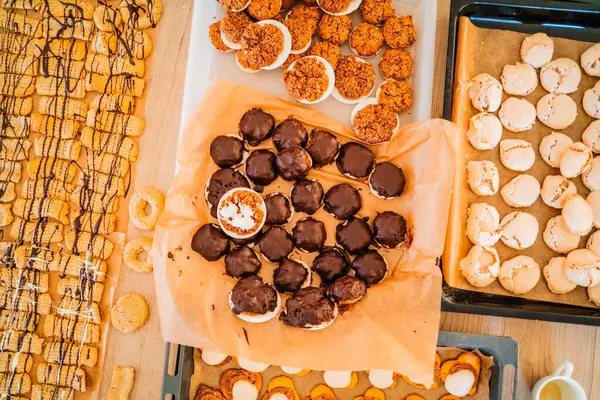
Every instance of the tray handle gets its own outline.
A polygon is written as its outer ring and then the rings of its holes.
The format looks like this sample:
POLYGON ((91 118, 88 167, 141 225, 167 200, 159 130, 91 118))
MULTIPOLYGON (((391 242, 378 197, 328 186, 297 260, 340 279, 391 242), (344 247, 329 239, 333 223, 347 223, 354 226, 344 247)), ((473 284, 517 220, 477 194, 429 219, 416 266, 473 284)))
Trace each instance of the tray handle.
POLYGON ((161 399, 180 400, 185 400, 190 398, 190 381, 193 370, 193 350, 184 346, 168 343, 166 345, 166 353, 164 367, 164 373, 161 399))

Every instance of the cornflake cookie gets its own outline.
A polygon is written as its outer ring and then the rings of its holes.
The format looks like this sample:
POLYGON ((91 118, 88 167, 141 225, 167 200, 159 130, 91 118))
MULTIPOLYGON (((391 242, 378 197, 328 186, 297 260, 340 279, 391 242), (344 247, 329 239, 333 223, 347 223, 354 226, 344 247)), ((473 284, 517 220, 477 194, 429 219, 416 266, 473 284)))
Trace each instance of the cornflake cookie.
POLYGON ((287 59, 286 42, 286 37, 284 34, 285 27, 281 28, 275 24, 280 24, 273 21, 265 21, 265 23, 254 23, 249 25, 243 32, 241 42, 241 51, 237 53, 239 62, 242 55, 243 62, 240 63, 243 68, 252 70, 267 69, 272 69, 279 66, 287 59), (280 60, 283 56, 285 59, 280 60))
POLYGON ((281 0, 251 0, 246 11, 247 11, 248 15, 256 20, 261 20, 274 19, 278 14, 280 10, 281 6, 281 0))
POLYGON ((513 65, 506 65, 503 69, 501 80, 504 91, 509 95, 526 96, 534 91, 538 84, 537 73, 534 67, 526 63, 517 63, 513 65))
POLYGON ((389 79, 404 80, 409 78, 413 75, 414 67, 412 56, 409 52, 400 50, 391 49, 389 50, 385 50, 379 64, 379 66, 381 73, 385 79, 389 79))
POLYGON ((545 33, 537 33, 525 38, 522 43, 520 53, 522 61, 531 65, 535 68, 540 68, 552 60, 554 48, 553 40, 545 33))
POLYGON ((556 95, 552 94, 547 94, 540 99, 537 104, 537 116, 543 124, 551 128, 561 130, 566 128, 576 121, 577 114, 577 106, 574 100, 570 96, 563 94, 556 95))
POLYGON ((373 25, 368 23, 360 23, 352 32, 350 36, 349 43, 351 50, 357 55, 364 58, 374 57, 383 47, 384 41, 383 33, 373 25))
POLYGON ((308 55, 313 56, 319 56, 326 59, 335 71, 342 57, 342 55, 340 47, 330 42, 324 41, 319 41, 314 43, 308 52, 308 55))
POLYGON ((529 142, 519 139, 505 139, 500 142, 500 158, 503 165, 510 170, 522 172, 526 171, 532 167, 535 161, 535 151, 529 142))
POLYGON ((475 244, 471 249, 465 258, 462 259, 459 264, 460 271, 467 281, 472 285, 479 288, 485 287, 492 283, 498 277, 500 266, 500 259, 496 250, 492 247, 483 247, 475 244))
POLYGON ((352 125, 358 138, 366 143, 373 144, 389 141, 399 125, 398 117, 391 108, 383 104, 366 104, 365 106, 361 103, 356 107, 352 117, 352 125))
POLYGON ((502 87, 499 81, 487 73, 482 73, 472 78, 469 84, 469 98, 471 99, 472 105, 476 110, 484 112, 496 112, 500 106, 502 98, 502 87))
POLYGON ((594 157, 590 163, 590 167, 582 175, 582 180, 584 184, 588 189, 593 190, 600 190, 600 157, 594 157))
POLYGON ((540 81, 542 85, 548 92, 558 94, 567 94, 577 92, 581 78, 581 71, 579 65, 574 61, 568 58, 559 58, 545 64, 540 71, 540 81))
POLYGON ((535 123, 536 117, 536 109, 528 100, 521 98, 509 97, 502 105, 499 111, 498 116, 504 127, 508 130, 514 132, 523 132, 531 129, 535 123))
POLYGON ((586 172, 591 167, 591 163, 593 156, 591 150, 581 142, 576 142, 569 147, 562 157, 560 164, 560 170, 562 175, 567 178, 574 178, 586 172))
POLYGON ((375 82, 375 73, 373 65, 357 57, 351 56, 343 56, 335 72, 335 89, 333 95, 338 100, 349 104, 358 102, 364 98, 367 98, 373 90, 375 82))
POLYGON ((128 333, 136 331, 144 325, 149 317, 149 307, 144 297, 138 294, 127 294, 121 296, 116 302, 111 311, 111 321, 114 327, 124 333, 128 333))
POLYGON ((390 107, 394 112, 399 113, 405 112, 411 108, 413 100, 412 91, 412 85, 406 81, 400 81, 393 79, 388 79, 380 84, 377 91, 377 99, 379 103, 390 107))
POLYGON ((129 395, 133 387, 135 375, 135 371, 133 367, 125 367, 117 366, 113 368, 111 383, 108 394, 108 400, 125 400, 129 399, 129 395))
POLYGON ((335 45, 340 46, 348 41, 353 27, 352 21, 348 15, 334 16, 326 14, 322 16, 318 29, 318 34, 323 40, 328 41, 335 45))
POLYGON ((395 10, 391 0, 363 0, 360 6, 360 11, 362 19, 366 22, 374 25, 378 25, 384 23, 389 17, 394 17, 395 10))
POLYGON ((566 198, 563 205, 562 214, 564 218, 567 229, 574 233, 581 235, 586 235, 591 231, 594 220, 594 215, 590 204, 581 196, 574 194, 566 198))
POLYGON ((600 119, 600 81, 595 83, 594 87, 585 91, 582 104, 585 112, 593 118, 600 119))
POLYGON ((498 212, 495 207, 486 203, 475 203, 470 205, 467 211, 466 233, 470 241, 474 244, 482 246, 492 246, 496 244, 500 238, 500 217, 498 212))
POLYGON ((289 94, 295 99, 301 102, 310 103, 315 103, 324 100, 331 92, 333 88, 334 72, 332 67, 324 58, 315 56, 308 56, 300 59, 291 65, 283 74, 284 83, 289 94))
POLYGON ((563 216, 559 215, 554 217, 549 220, 543 233, 543 240, 550 249, 558 253, 566 254, 575 249, 579 246, 581 236, 579 234, 571 232, 567 227, 563 216))
POLYGON ((517 211, 509 214, 502 219, 500 224, 502 233, 500 238, 505 245, 516 250, 522 250, 531 247, 536 241, 539 230, 539 224, 536 218, 531 214, 525 212, 517 211))
POLYGON ((577 190, 575 184, 564 177, 559 175, 549 175, 544 179, 540 194, 544 203, 550 207, 558 209, 562 209, 562 207, 566 198, 573 194, 577 194, 577 190))
POLYGON ((543 269, 543 274, 550 291, 556 294, 565 294, 575 289, 577 285, 569 281, 565 276, 564 272, 566 264, 566 257, 555 257, 550 259, 548 264, 543 269))
POLYGON ((230 11, 234 13, 238 13, 243 10, 247 8, 250 3, 250 0, 218 0, 221 5, 226 11, 230 11))
POLYGON ((514 178, 501 189, 500 193, 505 203, 512 207, 518 208, 529 207, 536 201, 540 193, 540 185, 536 178, 530 175, 522 174, 514 178))
POLYGON ((469 185, 472 191, 479 196, 491 196, 498 192, 499 184, 499 175, 498 170, 494 163, 490 161, 469 161, 466 168, 467 172, 469 185))
POLYGON ((500 141, 502 136, 502 125, 499 119, 495 115, 485 112, 481 112, 471 117, 469 123, 469 129, 467 132, 467 137, 471 145, 478 150, 490 150, 496 147, 500 141))
POLYGON ((600 120, 596 120, 591 123, 585 130, 582 135, 582 142, 588 147, 595 153, 600 153, 600 120))
POLYGON ((554 168, 560 168, 560 163, 565 153, 573 143, 572 139, 564 134, 555 132, 553 132, 542 139, 539 146, 540 157, 550 166, 554 168))
POLYGON ((222 40, 227 47, 234 49, 241 49, 241 41, 244 31, 252 22, 246 13, 232 13, 223 18, 220 22, 220 29, 222 40))
POLYGON ((540 268, 533 258, 521 255, 504 262, 501 265, 498 278, 501 285, 510 292, 518 295, 527 293, 535 287, 540 277, 540 268))
POLYGON ((600 77, 600 43, 597 43, 589 48, 582 54, 580 59, 581 65, 584 70, 589 76, 600 77))
POLYGON ((412 16, 403 16, 397 17, 393 16, 388 18, 383 28, 384 39, 387 44, 394 49, 398 49, 403 50, 408 48, 415 42, 417 37, 415 27, 413 21, 412 16))

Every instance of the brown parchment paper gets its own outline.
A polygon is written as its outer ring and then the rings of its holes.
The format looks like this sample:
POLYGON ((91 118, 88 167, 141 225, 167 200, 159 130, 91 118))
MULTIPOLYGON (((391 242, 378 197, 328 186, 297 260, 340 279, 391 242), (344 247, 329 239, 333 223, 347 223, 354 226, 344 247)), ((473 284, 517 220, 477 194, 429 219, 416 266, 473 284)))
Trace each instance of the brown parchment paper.
MULTIPOLYGON (((225 370, 240 367, 232 361, 220 367, 208 366, 201 360, 201 353, 200 349, 194 349, 194 373, 191 378, 190 389, 190 398, 193 399, 200 384, 204 384, 213 388, 218 388, 221 375, 225 370)), ((413 393, 418 393, 426 400, 438 400, 447 393, 441 380, 440 387, 434 390, 418 389, 410 385, 400 378, 394 388, 384 390, 387 399, 396 400, 413 393)), ((486 357, 476 349, 475 353, 482 358, 482 366, 475 396, 467 396, 463 399, 476 400, 489 400, 490 396, 489 392, 490 388, 491 368, 494 364, 493 357, 486 357)), ((313 371, 307 375, 302 377, 290 375, 300 396, 303 400, 317 384, 325 384, 322 372, 313 371)), ((338 400, 347 400, 364 394, 371 386, 367 372, 358 372, 358 384, 353 389, 332 389, 338 400)), ((264 395, 269 382, 277 376, 286 375, 280 368, 272 366, 262 373, 263 383, 263 388, 260 395, 264 395)), ((441 347, 437 349, 443 361, 455 359, 466 350, 457 348, 441 347)))
MULTIPOLYGON (((456 72, 454 94, 453 121, 460 126, 460 136, 446 249, 443 258, 444 277, 448 284, 458 288, 497 294, 516 296, 505 290, 497 281, 487 287, 480 289, 471 286, 462 275, 457 264, 468 252, 472 245, 465 234, 466 224, 466 210, 472 202, 486 202, 496 207, 502 217, 516 209, 505 204, 499 193, 493 196, 479 197, 469 189, 466 173, 466 163, 470 160, 492 160, 498 168, 500 175, 500 188, 521 173, 505 168, 500 161, 498 147, 488 151, 478 151, 471 147, 466 137, 470 117, 478 112, 470 105, 467 82, 474 76, 485 71, 500 80, 504 65, 519 62, 521 41, 528 35, 516 32, 478 28, 472 24, 468 18, 462 17, 459 22, 458 51, 456 61, 456 72)), ((537 240, 531 248, 520 251, 509 248, 499 241, 496 247, 502 262, 520 254, 532 256, 542 269, 552 257, 561 256, 549 249, 543 241, 542 234, 549 219, 560 214, 560 210, 547 207, 540 198, 531 206, 522 210, 532 214, 539 220, 539 232, 537 240)), ((560 171, 547 165, 539 155, 539 144, 542 138, 554 131, 537 120, 532 130, 516 134, 503 129, 502 139, 517 138, 529 141, 536 151, 535 165, 527 172, 537 178, 541 185, 546 175, 560 175, 560 171)), ((557 295, 550 292, 542 275, 539 282, 533 290, 521 297, 538 300, 590 307, 595 307, 589 300, 585 288, 579 287, 567 294, 557 295)), ((582 133, 593 120, 583 110, 581 104, 583 93, 594 85, 595 81, 582 71, 582 79, 578 91, 570 95, 578 105, 578 117, 574 124, 561 132, 571 137, 575 142, 580 141, 582 133)), ((580 56, 592 43, 554 37, 554 58, 567 57, 579 62, 580 56)), ((526 98, 535 106, 538 100, 547 93, 539 84, 537 89, 526 98)), ((583 184, 580 178, 570 179, 576 184, 579 194, 586 197, 589 191, 583 184)), ((584 247, 588 237, 582 237, 579 247, 584 247)), ((505 93, 503 100, 508 97, 505 93)))
MULTIPOLYGON (((153 254, 155 279, 163 337, 168 341, 200 348, 217 348, 225 353, 275 365, 289 365, 318 370, 361 370, 376 368, 398 371, 418 382, 431 382, 440 311, 441 274, 434 261, 443 251, 454 159, 455 126, 447 121, 436 120, 409 126, 401 130, 388 144, 372 147, 378 161, 390 160, 404 169, 407 185, 403 195, 393 200, 380 200, 371 194, 366 183, 342 176, 334 165, 311 170, 309 178, 318 180, 325 190, 340 182, 350 182, 361 191, 363 207, 358 216, 373 218, 378 211, 393 210, 405 216, 412 227, 414 238, 410 249, 382 250, 391 270, 384 282, 369 289, 368 295, 352 309, 340 315, 329 328, 319 331, 306 331, 286 326, 276 318, 266 323, 254 324, 242 321, 230 311, 227 299, 235 281, 224 274, 224 261, 208 262, 190 248, 191 237, 202 224, 212 221, 204 197, 204 185, 217 168, 210 158, 209 147, 214 136, 237 132, 240 118, 251 107, 260 107, 273 114, 278 122, 292 115, 311 129, 317 127, 334 132, 343 143, 353 138, 353 134, 344 124, 319 113, 259 91, 225 81, 217 81, 207 92, 183 134, 178 157, 180 168, 168 194, 165 209, 155 231, 153 254)), ((336 220, 322 209, 313 216, 325 223, 328 237, 325 245, 334 245, 336 220)), ((278 178, 264 193, 278 191, 289 194, 292 184, 278 178)), ((275 265, 263 259, 262 277, 270 283, 275 265)), ((295 251, 293 255, 312 265, 314 255, 295 251)), ((297 212, 286 228, 290 231, 303 214, 297 212)), ((318 277, 314 273, 312 285, 318 285, 318 277)), ((270 141, 261 147, 272 145, 270 141)))

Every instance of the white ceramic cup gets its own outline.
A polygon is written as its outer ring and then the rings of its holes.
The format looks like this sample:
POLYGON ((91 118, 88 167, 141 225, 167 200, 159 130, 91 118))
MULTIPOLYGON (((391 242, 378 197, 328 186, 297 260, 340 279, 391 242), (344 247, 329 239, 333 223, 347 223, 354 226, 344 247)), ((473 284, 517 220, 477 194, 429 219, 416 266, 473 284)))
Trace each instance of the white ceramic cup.
POLYGON ((559 364, 552 375, 541 378, 535 385, 532 391, 532 400, 588 400, 584 390, 580 384, 571 377, 573 373, 573 365, 570 361, 566 361, 559 364), (551 397, 547 399, 540 397, 543 388, 550 384, 552 382, 558 386, 559 397, 551 397))

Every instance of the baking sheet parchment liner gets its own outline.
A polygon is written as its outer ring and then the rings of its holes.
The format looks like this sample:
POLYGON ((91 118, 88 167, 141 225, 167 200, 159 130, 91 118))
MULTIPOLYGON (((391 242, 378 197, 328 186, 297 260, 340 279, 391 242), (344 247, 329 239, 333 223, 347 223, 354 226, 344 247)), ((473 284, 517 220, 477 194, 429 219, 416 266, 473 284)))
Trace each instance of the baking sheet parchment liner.
MULTIPOLYGON (((231 368, 240 368, 232 360, 222 367, 207 366, 201 359, 201 353, 199 349, 194 349, 194 373, 191 378, 190 389, 190 398, 193 399, 199 385, 204 384, 214 388, 219 388, 219 382, 222 372, 231 368)), ((263 380, 263 388, 261 392, 261 396, 265 393, 269 382, 277 376, 286 375, 293 379, 296 389, 303 400, 317 384, 325 384, 322 372, 314 371, 303 377, 287 375, 277 367, 271 367, 261 373, 263 380)), ((417 393, 423 396, 425 400, 439 400, 443 395, 448 393, 440 379, 440 387, 434 390, 418 389, 410 385, 400 378, 394 388, 384 390, 387 399, 401 399, 410 394, 417 393)), ((491 368, 494 363, 493 357, 484 356, 478 349, 474 352, 482 358, 482 365, 476 395, 463 397, 463 399, 474 400, 490 400, 489 385, 491 377, 491 368)), ((372 386, 366 372, 359 372, 358 384, 353 389, 332 389, 338 400, 347 400, 363 394, 372 386)), ((447 347, 441 347, 437 349, 443 361, 455 359, 466 350, 447 347)))
MULTIPOLYGON (((470 190, 467 180, 466 165, 469 160, 489 160, 495 163, 499 171, 501 188, 520 173, 508 169, 502 165, 499 155, 499 146, 490 151, 479 151, 470 146, 466 136, 470 117, 478 113, 471 105, 468 95, 468 81, 479 73, 487 72, 499 80, 505 65, 520 62, 520 45, 527 34, 509 31, 478 28, 466 17, 460 17, 452 120, 458 124, 460 131, 452 202, 446 247, 443 259, 444 278, 449 285, 461 289, 504 295, 516 296, 502 288, 498 280, 484 288, 476 288, 468 283, 459 270, 459 262, 473 246, 466 235, 466 211, 469 205, 476 202, 483 202, 496 206, 501 218, 511 212, 519 210, 531 213, 539 220, 539 233, 534 246, 524 250, 515 250, 506 246, 500 241, 495 246, 502 262, 519 255, 532 256, 542 269, 551 258, 561 256, 547 247, 542 237, 548 219, 560 214, 561 210, 546 206, 539 197, 531 207, 519 209, 513 208, 505 204, 499 193, 493 196, 479 197, 470 190)), ((560 175, 559 169, 552 168, 544 162, 539 153, 539 145, 543 137, 555 131, 537 120, 532 130, 520 133, 514 133, 504 129, 502 139, 522 139, 531 143, 536 153, 535 163, 531 169, 523 173, 533 175, 541 184, 547 175, 560 175)), ((565 295, 554 295, 548 288, 542 273, 539 282, 533 290, 521 297, 530 299, 590 307, 595 307, 589 300, 585 288, 579 287, 565 295)), ((576 142, 581 142, 581 136, 586 127, 594 120, 584 112, 581 104, 583 93, 594 85, 595 80, 583 72, 578 91, 570 95, 577 103, 578 113, 576 121, 565 130, 557 131, 569 136, 576 142)), ((553 59, 564 57, 571 58, 579 64, 581 54, 590 47, 591 43, 553 37, 555 47, 553 59)), ((537 89, 525 98, 535 106, 538 100, 547 93, 539 83, 537 89)), ((579 177, 570 180, 576 184, 579 194, 585 198, 589 192, 579 177)), ((585 247, 586 236, 581 238, 580 247, 585 247)), ((510 96, 504 93, 503 101, 510 96)))
MULTIPOLYGON (((353 139, 353 134, 345 125, 322 114, 282 100, 266 93, 228 82, 218 81, 209 89, 183 134, 178 156, 180 168, 167 196, 166 206, 155 231, 153 254, 155 279, 163 337, 167 341, 199 348, 217 348, 225 353, 275 365, 288 365, 317 370, 361 370, 377 368, 400 372, 419 382, 430 383, 440 317, 441 273, 435 262, 443 250, 448 216, 457 128, 447 121, 436 120, 408 126, 400 131, 388 144, 372 147, 378 161, 390 160, 404 169, 407 185, 403 195, 393 200, 381 200, 370 194, 367 183, 342 176, 333 165, 310 171, 309 178, 319 180, 325 191, 335 184, 348 181, 360 190, 363 202, 359 216, 373 218, 378 211, 393 210, 405 216, 413 230, 414 238, 410 249, 382 250, 391 269, 385 281, 369 289, 368 295, 352 309, 340 314, 334 324, 322 331, 306 331, 286 326, 276 318, 266 323, 254 324, 239 320, 228 307, 228 294, 236 281, 225 275, 223 260, 208 262, 190 248, 191 237, 202 224, 215 221, 210 215, 204 196, 204 185, 217 168, 210 158, 209 147, 214 136, 238 132, 238 123, 244 112, 253 107, 260 107, 273 114, 278 123, 292 114, 310 129, 317 127, 334 132, 343 143, 353 139)), ((335 245, 335 227, 339 222, 321 208, 313 217, 325 223, 328 237, 325 245, 335 245)), ((292 184, 279 178, 263 193, 278 191, 289 194, 292 184)), ((262 277, 270 283, 275 265, 263 259, 262 277)), ((300 258, 311 265, 316 253, 295 253, 291 256, 300 258)), ((296 213, 287 228, 289 232, 303 214, 296 213)), ((319 285, 318 277, 313 273, 313 285, 319 285)), ((269 140, 260 147, 273 146, 269 140)))

